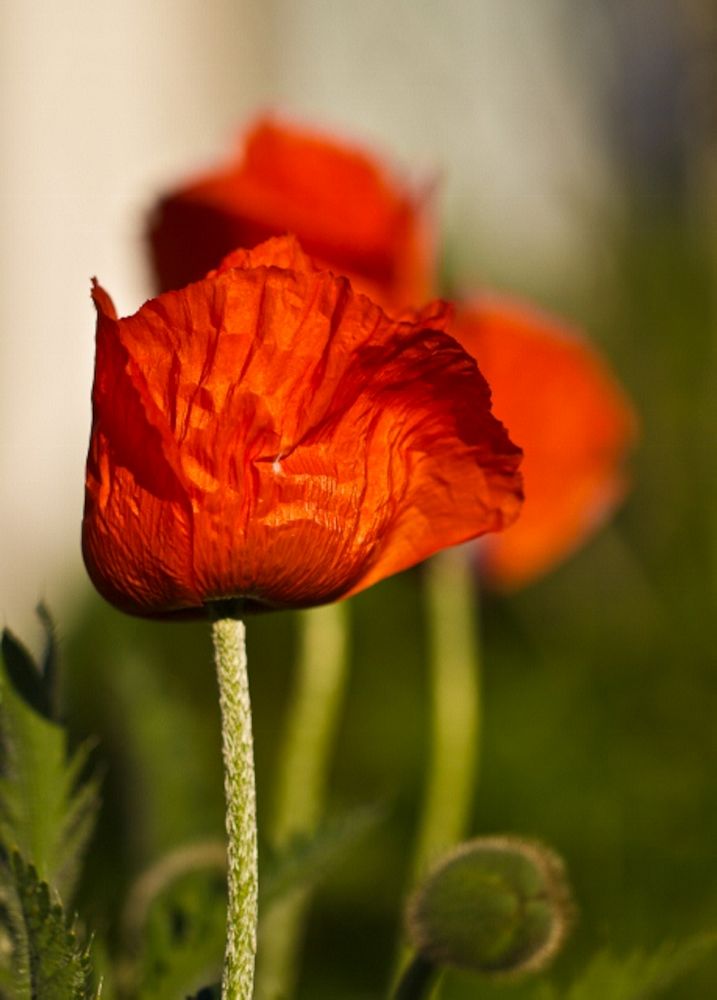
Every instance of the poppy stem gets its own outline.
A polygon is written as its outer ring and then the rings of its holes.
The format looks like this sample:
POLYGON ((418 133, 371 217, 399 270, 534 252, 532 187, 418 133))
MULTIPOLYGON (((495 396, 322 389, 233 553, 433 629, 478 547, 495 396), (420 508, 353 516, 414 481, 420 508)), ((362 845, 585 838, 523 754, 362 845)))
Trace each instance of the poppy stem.
MULTIPOLYGON (((322 818, 329 767, 342 705, 347 673, 348 626, 347 601, 305 611, 300 615, 301 639, 296 675, 279 759, 273 822, 272 839, 275 847, 282 848, 296 835, 313 833, 322 818)), ((262 922, 257 977, 257 997, 266 999, 293 996, 297 972, 299 948, 310 894, 304 889, 275 904, 262 922)))
POLYGON ((256 803, 251 709, 248 682, 244 623, 238 617, 215 618, 212 624, 212 635, 218 679, 222 726, 222 742, 226 804, 228 891, 227 937, 222 984, 222 1000, 251 1000, 253 989, 258 897, 256 803))
POLYGON ((429 771, 414 855, 414 875, 420 875, 441 852, 459 842, 467 832, 478 773, 481 721, 480 645, 478 631, 479 616, 476 601, 470 550, 465 545, 438 552, 426 566, 426 595, 429 625, 431 721, 432 728, 429 771))

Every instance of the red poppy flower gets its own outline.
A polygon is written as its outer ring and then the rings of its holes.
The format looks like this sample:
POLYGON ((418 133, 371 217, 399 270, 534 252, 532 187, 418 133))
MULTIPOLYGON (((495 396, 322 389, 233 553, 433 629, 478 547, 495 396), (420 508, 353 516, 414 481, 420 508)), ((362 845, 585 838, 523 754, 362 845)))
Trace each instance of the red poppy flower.
POLYGON ((636 420, 629 401, 595 350, 582 338, 557 320, 505 297, 484 295, 460 310, 450 331, 476 359, 492 390, 494 412, 524 450, 525 503, 519 519, 508 531, 485 540, 480 549, 487 578, 500 587, 518 587, 541 575, 577 547, 603 522, 624 494, 627 485, 622 463, 635 435, 636 420))
POLYGON ((235 247, 250 247, 268 238, 292 232, 314 259, 351 278, 354 287, 369 294, 376 302, 401 308, 425 301, 433 294, 433 243, 426 196, 419 198, 393 179, 386 170, 363 152, 317 134, 263 119, 248 134, 236 161, 187 185, 161 202, 152 221, 150 239, 160 290, 176 289, 201 278, 235 247))
POLYGON ((435 328, 448 320, 449 312, 439 302, 406 322, 393 320, 343 278, 315 268, 290 238, 235 253, 204 280, 146 303, 134 316, 118 319, 108 295, 96 284, 92 293, 98 314, 92 433, 88 459, 82 547, 90 576, 102 595, 121 608, 137 614, 200 613, 207 602, 240 597, 247 608, 318 605, 351 594, 448 546, 505 526, 515 518, 520 504, 519 453, 490 411, 490 393, 474 362, 451 337, 435 328))

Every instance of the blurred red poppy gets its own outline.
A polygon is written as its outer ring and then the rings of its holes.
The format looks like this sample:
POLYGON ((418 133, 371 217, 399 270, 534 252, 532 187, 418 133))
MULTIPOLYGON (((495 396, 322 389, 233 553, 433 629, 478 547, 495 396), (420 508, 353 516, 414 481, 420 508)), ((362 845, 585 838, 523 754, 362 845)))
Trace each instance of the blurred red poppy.
POLYGON ((155 270, 160 290, 176 289, 201 278, 235 247, 251 247, 271 237, 293 232, 315 260, 350 278, 355 289, 366 292, 375 302, 400 308, 424 302, 433 294, 434 251, 427 196, 414 194, 369 155, 331 138, 267 119, 259 121, 247 135, 235 161, 183 187, 160 202, 150 225, 150 240, 155 270))
POLYGON ((519 519, 508 531, 485 540, 481 547, 482 567, 488 580, 503 588, 519 587, 542 575, 576 548, 605 520, 626 492, 625 456, 636 436, 636 419, 630 403, 594 347, 563 323, 509 298, 485 294, 459 310, 451 332, 476 359, 491 387, 494 411, 524 451, 525 502, 519 519))
POLYGON ((490 411, 490 392, 475 363, 452 338, 437 328, 448 321, 451 313, 440 302, 404 321, 393 320, 343 278, 315 268, 293 239, 283 238, 232 255, 204 280, 147 302, 135 315, 118 320, 110 298, 97 284, 92 291, 98 314, 92 430, 87 469, 83 548, 88 572, 100 592, 119 608, 142 615, 201 614, 207 602, 240 597, 247 609, 313 605, 345 596, 420 561, 439 549, 511 524, 520 506, 519 452, 490 411))

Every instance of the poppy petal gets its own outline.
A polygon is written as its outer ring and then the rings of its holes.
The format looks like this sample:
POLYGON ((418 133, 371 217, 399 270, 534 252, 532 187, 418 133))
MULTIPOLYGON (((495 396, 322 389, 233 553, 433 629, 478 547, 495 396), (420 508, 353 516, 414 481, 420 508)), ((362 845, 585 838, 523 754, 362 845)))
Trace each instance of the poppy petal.
POLYGON ((429 194, 412 192, 369 155, 334 138, 267 118, 258 121, 247 134, 236 160, 200 178, 165 198, 154 211, 149 238, 160 290, 176 289, 201 278, 236 246, 247 247, 288 232, 296 233, 305 249, 325 266, 350 277, 355 288, 367 293, 377 302, 398 308, 426 300, 433 293, 434 241, 429 194))
MULTIPOLYGON (((98 348, 85 522, 85 557, 98 589, 126 609, 147 615, 202 608, 207 602, 241 596, 250 606, 306 606, 345 596, 422 559, 438 549, 504 526, 516 516, 520 502, 519 452, 490 412, 489 391, 474 362, 453 338, 418 321, 394 321, 343 278, 313 268, 291 241, 273 240, 270 245, 245 254, 196 283, 146 303, 134 316, 114 321, 98 303, 98 348)), ((433 304, 426 315, 441 317, 441 310, 433 304)))
POLYGON ((525 502, 519 521, 507 531, 481 543, 481 562, 486 577, 498 587, 516 588, 539 577, 581 545, 609 515, 627 490, 624 460, 636 436, 636 416, 625 394, 596 350, 581 336, 562 322, 508 297, 483 293, 459 310, 451 332, 476 359, 492 388, 494 410, 524 451, 525 502))

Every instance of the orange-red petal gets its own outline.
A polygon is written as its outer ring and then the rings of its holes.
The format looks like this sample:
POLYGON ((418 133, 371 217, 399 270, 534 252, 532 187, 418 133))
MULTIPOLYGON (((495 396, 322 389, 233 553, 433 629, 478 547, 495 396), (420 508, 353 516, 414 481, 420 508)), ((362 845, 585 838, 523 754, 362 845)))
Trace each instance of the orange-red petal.
POLYGON ((594 348, 567 325, 511 298, 483 294, 459 310, 451 332, 475 358, 492 389, 494 411, 524 451, 525 502, 519 519, 509 530, 485 540, 481 547, 482 564, 487 578, 500 587, 519 587, 542 575, 573 551, 605 520, 626 490, 625 457, 636 436, 636 418, 626 395, 594 348))
MULTIPOLYGON (((93 427, 88 465, 83 541, 86 564, 97 589, 122 609, 147 616, 202 609, 207 602, 240 597, 250 607, 306 606, 342 597, 417 562, 439 549, 502 527, 516 516, 520 502, 519 453, 490 412, 489 391, 475 364, 453 338, 418 321, 396 322, 343 279, 312 267, 292 240, 278 240, 235 256, 202 281, 150 301, 131 317, 116 320, 104 292, 94 289, 98 318, 93 427)), ((442 319, 435 304, 427 315, 442 319)))
POLYGON ((376 302, 401 308, 419 303, 433 295, 434 249, 427 197, 411 192, 368 155, 331 138, 267 119, 259 121, 247 135, 241 152, 234 162, 176 191, 160 203, 151 224, 150 241, 160 290, 176 289, 201 278, 235 247, 248 247, 274 236, 295 232, 305 250, 330 269, 350 277, 355 288, 367 292, 376 302))

